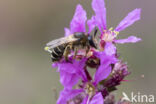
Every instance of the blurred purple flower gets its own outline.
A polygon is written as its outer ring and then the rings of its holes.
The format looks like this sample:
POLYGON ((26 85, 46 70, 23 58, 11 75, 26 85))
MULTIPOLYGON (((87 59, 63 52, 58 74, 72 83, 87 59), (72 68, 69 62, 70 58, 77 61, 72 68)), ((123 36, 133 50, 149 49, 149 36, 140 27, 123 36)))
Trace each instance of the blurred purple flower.
POLYGON ((136 21, 140 19, 140 17, 141 9, 136 9, 129 13, 119 24, 115 29, 113 32, 112 29, 113 28, 107 29, 106 22, 106 10, 104 0, 93 0, 92 3, 92 7, 95 13, 95 16, 92 17, 92 23, 96 23, 94 24, 97 25, 101 33, 101 48, 105 48, 104 49, 106 53, 106 54, 111 55, 116 53, 116 48, 113 43, 121 43, 119 44, 128 43, 135 43, 141 40, 141 39, 134 36, 131 36, 126 39, 124 39, 116 40, 116 38, 120 31, 124 30, 126 28, 131 25, 136 21))

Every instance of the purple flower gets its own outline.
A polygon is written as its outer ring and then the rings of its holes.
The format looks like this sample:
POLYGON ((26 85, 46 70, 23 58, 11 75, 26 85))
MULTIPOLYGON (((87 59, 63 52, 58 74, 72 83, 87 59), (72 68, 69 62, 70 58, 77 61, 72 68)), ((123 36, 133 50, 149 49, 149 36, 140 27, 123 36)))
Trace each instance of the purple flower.
MULTIPOLYGON (((60 98, 59 96, 58 102, 57 104, 63 104, 59 102, 67 101, 66 102, 73 98, 77 95, 81 93, 84 93, 85 95, 82 104, 103 104, 103 100, 102 92, 98 92, 98 86, 99 82, 107 78, 110 74, 112 70, 112 66, 111 65, 116 63, 117 59, 116 60, 115 56, 109 56, 107 55, 103 52, 95 52, 94 55, 100 59, 100 65, 97 69, 97 70, 94 75, 94 78, 92 80, 88 80, 86 75, 84 71, 88 69, 83 69, 84 63, 84 61, 80 62, 77 63, 77 62, 70 65, 69 66, 71 67, 65 66, 59 66, 61 67, 69 69, 69 73, 70 72, 70 68, 77 71, 73 71, 77 73, 75 73, 75 77, 78 76, 82 79, 82 86, 81 84, 79 89, 77 89, 73 90, 72 88, 66 89, 64 89, 60 94, 60 98), (77 66, 74 69, 73 65, 77 66), (78 67, 79 65, 79 69, 78 67), (71 93, 72 91, 72 95, 71 93), (69 99, 68 97, 69 95, 69 99)), ((66 78, 68 78, 69 75, 67 75, 66 78)), ((70 84, 70 86, 73 86, 73 84, 70 84)), ((65 81, 66 79, 64 79, 65 83, 67 81, 65 81)), ((77 83, 77 80, 74 82, 77 83)), ((73 72, 72 70, 71 73, 73 72)), ((78 77, 77 79, 79 79, 78 77)), ((66 73, 65 74, 66 76, 66 73)))
MULTIPOLYGON (((70 28, 64 28, 65 32, 65 36, 68 36, 73 34, 76 32, 86 32, 86 22, 87 22, 88 28, 88 33, 90 33, 95 27, 96 25, 99 29, 101 34, 100 39, 100 50, 91 49, 89 52, 90 54, 91 52, 90 56, 85 57, 81 57, 77 59, 73 59, 72 54, 69 58, 68 62, 62 59, 60 62, 53 63, 53 67, 58 67, 58 71, 60 74, 60 81, 64 88, 60 93, 59 99, 57 100, 57 104, 102 104, 107 102, 111 99, 104 99, 109 97, 110 92, 116 89, 116 86, 120 84, 123 79, 129 74, 128 70, 127 65, 118 59, 117 54, 117 50, 115 44, 116 43, 122 44, 127 43, 135 43, 141 40, 141 39, 134 36, 131 36, 126 39, 119 39, 117 40, 116 38, 120 31, 124 30, 126 28, 131 25, 136 21, 140 19, 140 15, 141 9, 136 9, 128 14, 119 24, 113 31, 112 28, 108 29, 107 30, 106 21, 106 11, 105 4, 103 0, 93 0, 92 3, 92 7, 96 15, 91 17, 91 19, 87 21, 87 20, 86 12, 79 3, 77 6, 73 17, 73 18, 70 23, 70 28), (90 75, 88 69, 90 67, 95 68, 95 72, 92 78, 90 75), (73 100, 76 99, 76 101, 73 100)), ((111 101, 114 102, 114 100, 111 101)))
POLYGON ((117 43, 121 44, 126 43, 135 43, 141 40, 141 39, 134 36, 131 36, 126 39, 122 39, 118 40, 116 38, 120 31, 124 30, 126 28, 131 25, 136 21, 140 19, 140 17, 141 9, 136 9, 129 13, 119 24, 113 31, 112 28, 108 29, 107 30, 106 21, 106 10, 104 0, 93 0, 92 3, 92 7, 95 13, 95 14, 96 15, 91 18, 94 19, 92 23, 95 23, 98 27, 101 33, 101 48, 103 48, 105 50, 106 54, 111 55, 116 53, 116 48, 113 43, 117 43))

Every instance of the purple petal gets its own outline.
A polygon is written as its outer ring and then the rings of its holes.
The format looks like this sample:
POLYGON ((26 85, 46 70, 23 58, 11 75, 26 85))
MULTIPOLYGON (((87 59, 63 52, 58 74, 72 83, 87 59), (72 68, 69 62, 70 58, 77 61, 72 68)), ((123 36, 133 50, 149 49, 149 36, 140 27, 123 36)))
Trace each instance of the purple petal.
POLYGON ((123 30, 134 23, 136 21, 140 19, 141 9, 136 9, 134 10, 127 15, 119 24, 116 28, 115 31, 122 31, 123 30))
POLYGON ((86 96, 83 100, 81 104, 87 104, 88 98, 88 96, 86 96))
POLYGON ((89 104, 104 104, 104 100, 102 95, 100 91, 99 93, 98 93, 95 95, 94 96, 90 102, 89 104))
POLYGON ((65 37, 71 35, 71 33, 69 29, 68 28, 64 28, 65 33, 65 37))
POLYGON ((127 43, 135 43, 141 41, 141 38, 139 38, 135 36, 129 36, 128 38, 124 39, 120 39, 113 41, 116 43, 122 44, 127 43))
POLYGON ((82 92, 84 91, 82 89, 78 89, 74 90, 64 89, 64 90, 60 92, 60 95, 58 101, 57 99, 57 104, 67 104, 67 101, 71 99, 82 92))
POLYGON ((71 33, 78 32, 85 32, 85 23, 87 19, 86 12, 79 3, 76 8, 76 10, 72 20, 70 24, 70 27, 71 33))
POLYGON ((108 77, 111 72, 111 66, 110 65, 106 65, 102 64, 103 65, 100 65, 94 77, 96 78, 94 78, 95 84, 96 86, 98 83, 99 82, 102 80, 106 79, 108 77))
POLYGON ((79 75, 75 73, 73 74, 63 71, 61 71, 60 74, 60 80, 61 84, 65 87, 63 88, 72 89, 73 86, 77 84, 80 78, 80 76, 79 75))
POLYGON ((73 60, 72 63, 67 62, 57 63, 58 68, 58 72, 60 72, 60 81, 62 85, 66 88, 71 88, 78 82, 80 78, 84 81, 87 81, 87 78, 84 71, 84 68, 86 61, 85 57, 84 59, 80 60, 81 61, 73 60))
POLYGON ((117 63, 117 59, 112 55, 112 56, 105 55, 107 54, 103 52, 97 52, 99 53, 95 53, 95 56, 99 58, 100 58, 100 63, 101 63, 96 72, 94 76, 94 83, 95 85, 99 83, 97 82, 101 82, 99 81, 103 80, 108 77, 111 72, 111 64, 115 63, 116 61, 117 63))
POLYGON ((92 3, 92 7, 95 13, 95 17, 97 25, 102 33, 103 30, 106 30, 106 10, 104 0, 93 0, 92 3))
POLYGON ((110 56, 108 55, 103 51, 104 52, 94 52, 94 55, 99 58, 101 63, 104 63, 108 61, 108 60, 113 63, 117 62, 117 57, 116 59, 115 55, 110 56))
POLYGON ((77 72, 77 69, 78 65, 76 68, 74 64, 66 62, 62 62, 64 63, 59 63, 58 65, 58 69, 59 73, 61 71, 63 71, 73 74, 77 72))
POLYGON ((73 61, 73 64, 74 62, 77 67, 78 65, 77 70, 77 74, 79 74, 79 75, 83 81, 88 81, 87 78, 86 74, 85 73, 84 68, 86 64, 86 60, 88 59, 84 58, 79 61, 73 61))
POLYGON ((58 63, 56 62, 52 64, 52 67, 56 68, 58 65, 58 63))
POLYGON ((104 50, 106 54, 110 56, 115 54, 116 52, 116 47, 113 43, 112 45, 112 42, 107 42, 105 45, 105 46, 104 50))
POLYGON ((96 24, 95 17, 96 16, 92 16, 92 18, 91 19, 87 21, 87 26, 88 24, 89 29, 88 33, 90 33, 94 28, 96 24))

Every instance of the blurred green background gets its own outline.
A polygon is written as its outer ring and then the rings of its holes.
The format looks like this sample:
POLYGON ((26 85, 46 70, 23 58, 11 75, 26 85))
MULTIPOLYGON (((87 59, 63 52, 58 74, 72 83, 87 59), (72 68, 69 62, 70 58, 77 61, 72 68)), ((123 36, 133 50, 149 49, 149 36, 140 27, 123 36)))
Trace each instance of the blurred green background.
MULTIPOLYGON (((54 39, 64 36, 64 27, 68 27, 74 13, 76 5, 80 2, 88 13, 88 18, 90 18, 93 12, 91 8, 91 0, 0 0, 0 104, 53 104, 57 101, 55 95, 63 88, 59 82, 59 75, 56 70, 51 68, 51 61, 50 57, 48 53, 44 51, 44 47, 47 42, 54 39)), ((107 19, 108 27, 115 27, 128 13, 136 8, 142 8, 142 13, 141 20, 137 22, 133 25, 120 33, 119 38, 125 38, 130 35, 136 35, 142 38, 141 42, 136 44, 132 44, 118 45, 119 51, 123 60, 128 62, 129 70, 133 73, 125 79, 131 80, 131 81, 123 83, 115 93, 120 99, 122 90, 129 95, 132 91, 136 93, 139 92, 142 94, 156 94, 156 83, 155 78, 156 70, 155 66, 156 58, 156 19, 156 13, 155 15, 156 7, 156 0, 105 0, 107 9, 107 19), (144 74, 144 78, 140 77, 144 74)))

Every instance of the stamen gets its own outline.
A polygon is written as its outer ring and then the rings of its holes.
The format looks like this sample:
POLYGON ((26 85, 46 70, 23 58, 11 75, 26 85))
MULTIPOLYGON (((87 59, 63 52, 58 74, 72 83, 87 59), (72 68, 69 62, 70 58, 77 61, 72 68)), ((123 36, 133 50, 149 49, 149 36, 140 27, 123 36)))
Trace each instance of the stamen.
POLYGON ((117 31, 112 31, 117 35, 120 33, 117 31))
POLYGON ((119 33, 118 31, 113 30, 113 27, 112 27, 110 28, 108 29, 110 30, 103 30, 102 39, 103 40, 106 42, 111 42, 116 38, 119 33))
POLYGON ((86 93, 90 96, 88 97, 92 97, 95 93, 95 88, 93 84, 89 82, 90 83, 87 83, 85 87, 86 91, 86 93))

